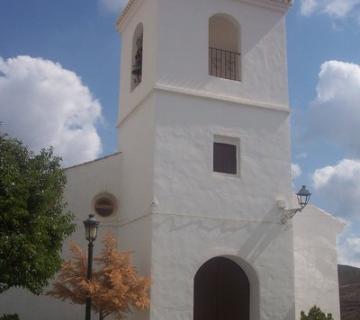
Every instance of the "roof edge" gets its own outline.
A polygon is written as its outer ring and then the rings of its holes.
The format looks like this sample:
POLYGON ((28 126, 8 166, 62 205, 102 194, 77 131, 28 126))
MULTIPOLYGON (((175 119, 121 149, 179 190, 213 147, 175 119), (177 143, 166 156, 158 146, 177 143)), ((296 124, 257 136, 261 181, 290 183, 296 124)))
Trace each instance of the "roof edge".
POLYGON ((337 225, 339 233, 343 231, 344 228, 348 225, 347 221, 328 212, 311 203, 310 202, 309 206, 314 209, 316 210, 324 216, 322 217, 325 217, 337 225))
POLYGON ((121 152, 116 152, 111 154, 92 160, 88 161, 78 164, 67 167, 64 168, 65 171, 71 169, 78 167, 83 166, 90 164, 107 159, 121 154, 121 152))
POLYGON ((122 11, 119 16, 116 22, 116 27, 119 32, 121 27, 121 26, 125 18, 128 14, 130 10, 134 5, 135 3, 139 1, 140 0, 129 0, 127 4, 122 11))

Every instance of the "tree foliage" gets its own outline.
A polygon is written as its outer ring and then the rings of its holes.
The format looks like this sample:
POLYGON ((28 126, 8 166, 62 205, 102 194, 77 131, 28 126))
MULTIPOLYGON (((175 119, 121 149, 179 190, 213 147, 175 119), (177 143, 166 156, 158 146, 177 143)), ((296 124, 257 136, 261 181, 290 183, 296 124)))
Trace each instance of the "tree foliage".
POLYGON ((4 314, 4 315, 0 317, 0 320, 19 320, 19 316, 16 314, 4 314))
POLYGON ((0 133, 0 266, 0 293, 12 287, 23 287, 38 295, 48 283, 48 279, 52 278, 61 266, 61 251, 63 240, 73 232, 72 215, 64 210, 63 193, 66 182, 66 178, 61 165, 61 159, 54 156, 52 148, 44 149, 36 155, 28 150, 21 142, 0 133))
POLYGON ((119 319, 124 319, 125 314, 131 311, 132 308, 143 310, 149 308, 149 292, 150 282, 149 278, 139 276, 135 268, 131 262, 131 252, 118 252, 116 240, 110 233, 103 238, 103 249, 100 255, 94 259, 98 267, 93 273, 92 280, 88 281, 86 277, 87 265, 87 257, 79 246, 73 243, 70 248, 72 253, 72 259, 64 263, 56 281, 53 285, 53 289, 48 293, 49 295, 62 300, 69 300, 73 303, 78 304, 85 304, 87 296, 92 298, 92 309, 100 315, 100 319, 103 319, 111 314, 116 314, 119 319))
POLYGON ((328 315, 321 311, 321 309, 316 306, 315 306, 313 307, 312 307, 307 316, 302 310, 301 315, 301 320, 334 320, 332 314, 328 313, 328 315))

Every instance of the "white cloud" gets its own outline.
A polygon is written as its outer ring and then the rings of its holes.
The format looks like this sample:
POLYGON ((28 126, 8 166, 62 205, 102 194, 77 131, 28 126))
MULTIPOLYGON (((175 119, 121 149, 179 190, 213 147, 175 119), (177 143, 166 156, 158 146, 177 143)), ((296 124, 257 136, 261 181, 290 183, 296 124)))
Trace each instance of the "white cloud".
POLYGON ((19 138, 34 151, 51 145, 55 148, 55 152, 63 157, 65 165, 78 163, 96 158, 101 151, 101 142, 95 126, 96 122, 101 118, 101 105, 92 95, 88 88, 82 84, 81 80, 74 72, 64 69, 61 65, 48 60, 26 56, 20 56, 4 60, 0 56, 0 120, 3 124, 1 129, 11 135, 19 138))
POLYGON ((125 6, 127 5, 128 1, 129 0, 99 0, 100 6, 107 11, 111 13, 120 14, 120 13, 125 6))
POLYGON ((360 238, 358 237, 350 237, 352 238, 347 238, 340 247, 339 254, 339 259, 340 263, 360 267, 360 238))
POLYGON ((301 177, 302 172, 301 167, 297 164, 291 164, 291 172, 292 178, 293 180, 299 177, 300 175, 301 177))
POLYGON ((301 13, 306 16, 308 16, 312 14, 316 9, 318 6, 318 1, 316 0, 302 0, 300 10, 301 8, 301 13))
POLYGON ((360 0, 301 0, 300 5, 301 13, 306 16, 309 16, 316 13, 321 13, 326 14, 334 18, 344 18, 350 16, 359 16, 360 12, 360 0))
POLYGON ((348 226, 338 240, 338 260, 340 264, 351 265, 355 266, 360 267, 360 237, 357 236, 350 232, 350 228, 348 226))
MULTIPOLYGON (((354 222, 359 226, 360 210, 360 159, 360 139, 358 139, 360 132, 360 65, 338 61, 327 61, 322 65, 316 90, 317 95, 310 108, 305 121, 308 121, 308 134, 313 141, 319 138, 331 144, 337 145, 349 156, 354 159, 344 159, 336 164, 317 169, 313 174, 313 184, 317 198, 332 212, 339 217, 345 218, 354 222)), ((345 230, 339 242, 339 259, 340 263, 360 266, 359 236, 345 230)), ((354 228, 355 233, 359 232, 354 228)))
POLYGON ((345 159, 333 166, 329 166, 322 168, 316 170, 313 175, 313 184, 319 197, 324 197, 324 198, 328 206, 334 209, 332 210, 338 215, 344 217, 350 217, 354 219, 359 219, 360 207, 360 160, 353 160, 345 159))
POLYGON ((308 134, 314 139, 321 137, 346 149, 352 157, 360 157, 360 140, 358 137, 360 133, 360 65, 338 61, 328 61, 321 65, 317 87, 317 96, 311 105, 306 121, 308 121, 308 134))
POLYGON ((360 239, 359 235, 360 217, 360 160, 344 159, 335 165, 321 168, 316 170, 313 175, 313 184, 317 197, 321 199, 332 212, 339 217, 347 220, 347 227, 340 237, 338 243, 338 259, 340 263, 349 265, 360 266, 360 239))

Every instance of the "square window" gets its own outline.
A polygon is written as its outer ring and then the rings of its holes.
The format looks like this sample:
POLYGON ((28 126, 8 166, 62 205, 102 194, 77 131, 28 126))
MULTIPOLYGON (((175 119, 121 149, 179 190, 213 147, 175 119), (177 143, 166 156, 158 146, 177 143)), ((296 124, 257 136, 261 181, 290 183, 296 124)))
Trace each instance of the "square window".
POLYGON ((213 171, 223 173, 232 174, 236 175, 238 171, 237 164, 237 145, 223 142, 216 142, 215 140, 213 148, 213 171))

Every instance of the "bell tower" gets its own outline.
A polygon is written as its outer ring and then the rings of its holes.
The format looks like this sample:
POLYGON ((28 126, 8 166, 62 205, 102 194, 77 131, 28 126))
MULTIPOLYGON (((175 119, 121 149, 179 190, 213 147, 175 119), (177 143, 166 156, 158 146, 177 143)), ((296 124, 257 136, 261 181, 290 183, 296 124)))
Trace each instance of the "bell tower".
POLYGON ((271 319, 294 320, 294 277, 293 232, 291 223, 285 225, 281 223, 281 212, 277 206, 277 199, 281 197, 291 203, 289 106, 287 78, 285 14, 291 4, 289 0, 130 0, 118 21, 118 29, 122 37, 119 123, 119 149, 122 153, 121 174, 125 186, 119 202, 122 226, 119 231, 120 242, 136 251, 140 270, 150 274, 152 280, 150 313, 134 315, 134 319, 169 320, 234 320, 262 320, 271 319))

